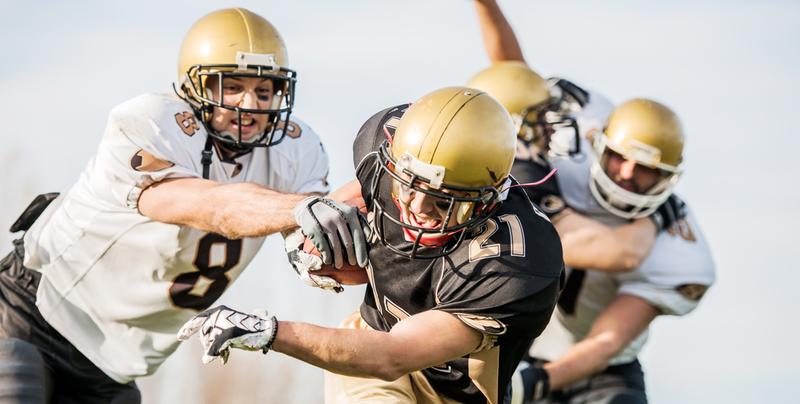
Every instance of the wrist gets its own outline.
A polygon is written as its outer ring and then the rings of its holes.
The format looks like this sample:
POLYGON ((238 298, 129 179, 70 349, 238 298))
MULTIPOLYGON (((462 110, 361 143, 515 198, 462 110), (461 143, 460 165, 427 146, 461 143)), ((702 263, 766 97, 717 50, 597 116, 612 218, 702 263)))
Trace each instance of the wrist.
POLYGON ((277 336, 278 328, 278 321, 275 316, 271 316, 268 320, 271 324, 269 332, 269 339, 262 349, 262 353, 266 354, 272 347, 277 336))
POLYGON ((654 224, 656 233, 659 233, 664 227, 664 218, 662 214, 658 211, 656 211, 651 214, 648 217, 652 222, 654 224))
POLYGON ((546 369, 539 367, 535 368, 537 374, 536 381, 533 385, 531 398, 535 401, 541 400, 549 395, 550 391, 550 381, 549 374, 546 369))

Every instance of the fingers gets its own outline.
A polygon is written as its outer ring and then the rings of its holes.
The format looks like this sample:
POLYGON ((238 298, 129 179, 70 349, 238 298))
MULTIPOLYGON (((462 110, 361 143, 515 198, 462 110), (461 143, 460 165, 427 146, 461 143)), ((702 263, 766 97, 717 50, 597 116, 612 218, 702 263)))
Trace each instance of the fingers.
MULTIPOLYGON (((357 265, 362 267, 366 266, 367 256, 367 244, 360 218, 357 208, 348 205, 339 204, 331 207, 339 213, 338 221, 336 228, 349 265, 357 265)), ((341 267, 336 265, 334 266, 338 269, 341 267)), ((339 250, 340 255, 342 250, 339 250)))
POLYGON ((329 265, 333 264, 335 268, 341 269, 345 261, 350 265, 366 266, 368 246, 357 208, 325 198, 318 197, 315 199, 309 198, 295 208, 295 216, 303 231, 311 240, 319 252, 324 264, 329 265))
POLYGON ((330 277, 311 274, 309 272, 308 276, 308 280, 312 283, 309 285, 316 287, 327 290, 330 290, 338 293, 339 292, 343 291, 343 288, 339 282, 334 279, 330 277))
POLYGON ((354 249, 354 238, 359 237, 357 232, 361 232, 358 222, 357 214, 354 208, 352 208, 347 211, 344 211, 346 221, 338 226, 338 231, 345 248, 349 265, 356 265, 357 263, 356 255, 354 249))
POLYGON ((329 237, 325 233, 321 233, 318 235, 309 235, 314 245, 320 253, 322 260, 325 265, 329 265, 333 263, 334 258, 332 252, 332 248, 329 242, 329 237))
POLYGON ((353 216, 348 219, 348 224, 351 230, 353 239, 353 251, 348 251, 349 257, 353 257, 355 262, 351 259, 350 265, 357 265, 360 267, 366 267, 368 259, 368 246, 367 237, 365 233, 361 215, 357 212, 353 212, 353 216))
POLYGON ((178 332, 177 337, 178 340, 183 341, 187 340, 198 331, 201 329, 204 323, 207 318, 207 316, 198 315, 193 318, 184 324, 178 332))
MULTIPOLYGON (((202 358, 203 365, 204 364, 208 364, 212 362, 218 358, 218 356, 211 356, 207 354, 204 354, 202 358)), ((223 358, 224 363, 227 359, 228 358, 223 358)))
POLYGON ((342 245, 339 238, 338 234, 328 234, 327 240, 328 240, 333 256, 333 264, 336 269, 340 269, 343 264, 342 249, 342 245))

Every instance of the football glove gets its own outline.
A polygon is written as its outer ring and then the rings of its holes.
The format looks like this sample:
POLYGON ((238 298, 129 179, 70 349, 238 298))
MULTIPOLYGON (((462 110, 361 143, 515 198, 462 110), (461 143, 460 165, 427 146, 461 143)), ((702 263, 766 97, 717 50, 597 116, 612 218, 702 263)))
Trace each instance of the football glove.
POLYGON ((337 293, 343 291, 342 285, 331 277, 316 275, 310 272, 321 269, 323 262, 320 257, 306 252, 302 249, 305 240, 306 239, 299 228, 286 236, 284 240, 285 249, 289 262, 303 283, 310 286, 332 291, 337 293))
POLYGON ((368 258, 368 246, 357 207, 352 206, 319 196, 312 196, 304 200, 294 208, 293 212, 296 221, 302 230, 303 234, 309 238, 320 253, 324 264, 328 265, 332 264, 338 269, 342 267, 345 257, 350 265, 366 266, 368 258))
POLYGON ((200 330, 200 339, 205 351, 202 360, 205 365, 221 356, 223 363, 227 363, 231 348, 253 351, 259 350, 266 354, 270 348, 277 334, 277 321, 274 316, 268 317, 265 310, 256 311, 251 315, 221 305, 207 310, 198 314, 184 324, 178 332, 177 340, 185 341, 200 330))
POLYGON ((550 390, 549 381, 549 376, 546 370, 542 368, 540 362, 532 363, 526 360, 522 360, 519 364, 512 378, 512 402, 518 402, 531 403, 546 398, 549 394, 550 390), (521 386, 521 392, 515 391, 521 386))
POLYGON ((661 204, 649 217, 654 223, 658 232, 669 229, 678 221, 685 218, 687 215, 687 210, 685 202, 680 199, 677 195, 672 193, 666 201, 661 204))

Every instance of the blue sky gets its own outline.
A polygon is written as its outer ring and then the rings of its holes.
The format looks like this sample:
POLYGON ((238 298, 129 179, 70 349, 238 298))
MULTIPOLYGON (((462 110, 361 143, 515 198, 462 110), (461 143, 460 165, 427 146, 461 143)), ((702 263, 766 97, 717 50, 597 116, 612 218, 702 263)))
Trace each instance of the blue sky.
MULTIPOLYGON (((800 140, 790 123, 798 121, 794 97, 800 93, 800 48, 800 4, 791 1, 557 2, 510 0, 501 2, 521 41, 528 62, 543 75, 559 75, 606 94, 615 102, 642 95, 660 100, 677 110, 688 132, 686 173, 677 188, 694 209, 714 251, 720 279, 696 312, 684 318, 658 318, 642 358, 653 403, 690 402, 790 402, 800 353, 793 338, 800 333, 792 287, 800 282, 800 273, 795 262, 800 191, 792 186, 799 171, 795 162, 800 140)), ((68 189, 95 149, 109 110, 118 103, 146 91, 167 92, 176 75, 177 51, 182 35, 195 19, 217 8, 240 5, 264 15, 278 27, 288 44, 291 66, 299 72, 297 113, 322 136, 332 157, 331 180, 337 186, 352 176, 349 142, 362 121, 380 108, 414 99, 435 88, 462 83, 487 64, 470 1, 459 0, 386 2, 352 1, 201 1, 15 2, 0 0, 0 75, 3 146, 0 150, 0 228, 6 228, 35 193, 68 189)), ((319 400, 322 372, 280 355, 237 355, 229 367, 200 368, 197 346, 186 345, 155 376, 141 382, 148 402, 167 401, 177 382, 199 397, 202 378, 257 369, 237 380, 254 382, 254 395, 283 402, 319 400)), ((273 240, 223 300, 244 308, 265 306, 280 317, 333 325, 359 303, 361 288, 349 290, 341 297, 303 289, 285 266, 278 246, 273 240), (281 284, 298 285, 290 297, 281 284)), ((11 236, 0 234, 0 242, 7 246, 11 236)))

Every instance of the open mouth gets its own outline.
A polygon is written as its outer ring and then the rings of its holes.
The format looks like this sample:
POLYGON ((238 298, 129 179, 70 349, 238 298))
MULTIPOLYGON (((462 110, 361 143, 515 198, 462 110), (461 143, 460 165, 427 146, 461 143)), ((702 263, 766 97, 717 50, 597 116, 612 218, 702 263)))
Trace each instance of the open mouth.
POLYGON ((417 216, 411 212, 407 212, 406 216, 408 223, 421 228, 432 229, 437 228, 441 226, 442 220, 438 219, 426 218, 421 218, 417 216))
POLYGON ((241 120, 235 119, 231 120, 230 122, 235 132, 241 128, 242 133, 249 133, 255 130, 256 123, 254 119, 251 117, 242 116, 241 120))

